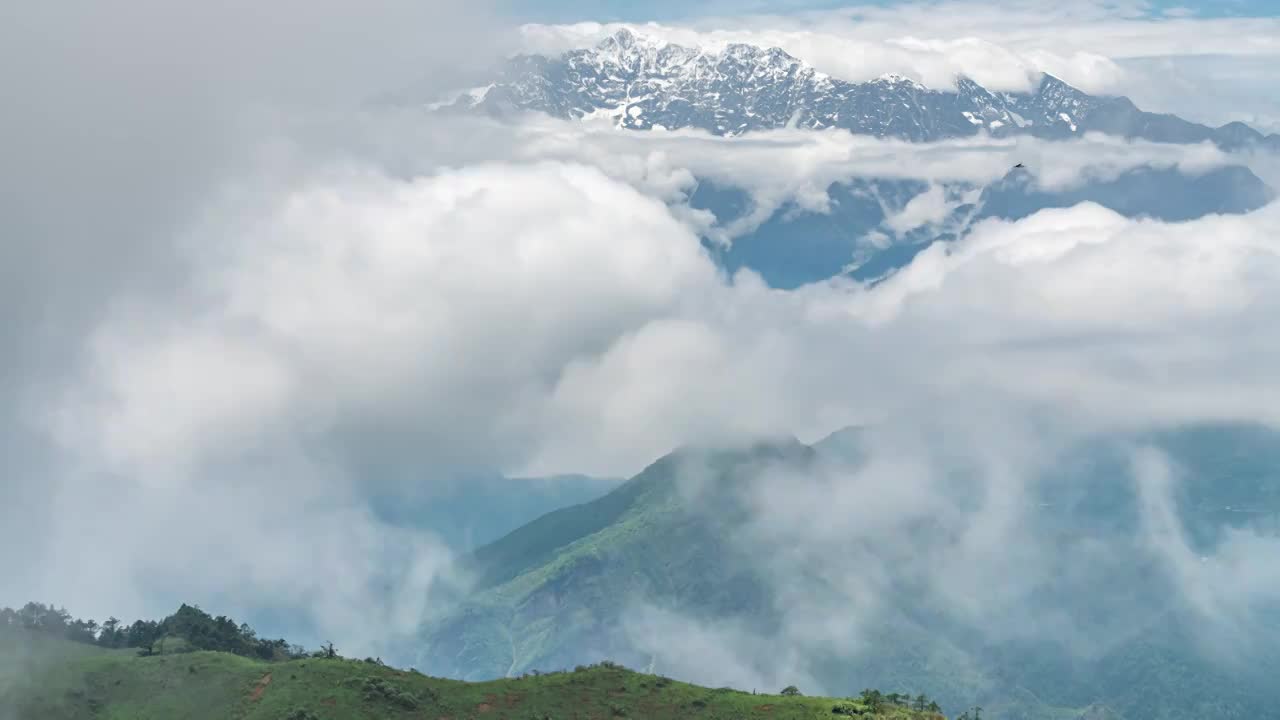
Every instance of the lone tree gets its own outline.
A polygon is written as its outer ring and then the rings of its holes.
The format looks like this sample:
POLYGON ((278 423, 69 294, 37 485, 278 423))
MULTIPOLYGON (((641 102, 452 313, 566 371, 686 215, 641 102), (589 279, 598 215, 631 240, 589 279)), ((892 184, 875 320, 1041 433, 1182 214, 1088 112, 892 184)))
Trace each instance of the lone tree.
POLYGON ((786 696, 797 696, 801 695, 799 689, 795 685, 790 685, 781 690, 781 695, 786 696))

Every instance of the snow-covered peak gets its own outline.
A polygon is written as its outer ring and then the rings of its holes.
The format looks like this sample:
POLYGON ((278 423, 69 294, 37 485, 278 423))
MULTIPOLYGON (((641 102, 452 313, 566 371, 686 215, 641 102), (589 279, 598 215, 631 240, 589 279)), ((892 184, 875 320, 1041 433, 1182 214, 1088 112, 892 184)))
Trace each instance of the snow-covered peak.
POLYGON ((668 44, 664 41, 650 36, 637 34, 626 28, 621 28, 611 35, 601 40, 594 46, 594 50, 602 57, 617 59, 642 55, 652 55, 668 44))
POLYGON ((731 43, 718 50, 682 46, 663 39, 622 28, 588 48, 568 52, 561 58, 571 65, 615 69, 630 73, 647 73, 665 76, 669 79, 675 75, 694 77, 710 72, 715 68, 751 66, 752 71, 777 77, 809 66, 779 48, 766 48, 740 43, 731 43))
POLYGON ((535 110, 565 118, 610 118, 620 129, 699 128, 719 135, 736 135, 754 130, 790 127, 805 129, 839 128, 870 135, 924 141, 986 133, 998 136, 1028 134, 1051 138, 1067 138, 1094 131, 1168 142, 1198 142, 1209 140, 1238 146, 1257 139, 1235 127, 1215 130, 1173 118, 1143 113, 1125 98, 1093 97, 1046 73, 1036 91, 1026 93, 992 92, 970 78, 958 77, 955 88, 935 91, 899 73, 889 73, 867 83, 848 82, 822 73, 781 49, 732 42, 717 49, 684 46, 623 27, 590 47, 569 51, 557 57, 521 56, 512 59, 498 82, 459 98, 452 106, 496 112, 535 110))
POLYGON ((883 74, 870 82, 875 85, 907 88, 917 90, 923 90, 927 89, 923 84, 911 78, 901 74, 892 72, 883 74))

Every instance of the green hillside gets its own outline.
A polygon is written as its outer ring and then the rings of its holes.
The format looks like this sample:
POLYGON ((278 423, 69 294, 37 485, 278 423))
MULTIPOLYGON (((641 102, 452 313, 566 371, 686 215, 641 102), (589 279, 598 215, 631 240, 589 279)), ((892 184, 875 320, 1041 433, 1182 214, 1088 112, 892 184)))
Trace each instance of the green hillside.
POLYGON ((552 718, 558 720, 631 718, 653 720, 684 718, 730 719, 751 718, 792 720, 855 716, 905 720, 942 720, 940 715, 884 702, 875 713, 863 701, 784 695, 759 695, 727 689, 707 689, 606 664, 565 672, 478 683, 438 679, 368 661, 310 658, 273 662, 213 651, 178 652, 141 657, 135 649, 108 649, 20 630, 0 631, 0 719, 9 720, 391 720, 430 718, 505 720, 552 718))
POLYGON ((456 613, 433 625, 415 662, 439 675, 469 679, 505 677, 533 670, 550 670, 609 659, 647 668, 648 658, 635 654, 615 631, 635 596, 661 596, 680 606, 694 606, 709 616, 762 615, 770 612, 762 581, 743 552, 725 539, 738 513, 726 490, 749 475, 775 466, 802 467, 814 459, 813 450, 793 440, 736 451, 679 451, 661 459, 610 494, 596 501, 554 512, 477 551, 472 568, 480 580, 471 599, 456 613), (714 515, 690 513, 677 480, 681 472, 696 473, 705 480, 701 491, 726 498, 714 515))
MULTIPOLYGON (((1074 654, 1067 642, 1044 639, 992 644, 976 628, 960 625, 906 593, 894 597, 895 610, 867 638, 870 654, 805 658, 812 675, 839 693, 867 685, 928 693, 952 711, 981 704, 993 720, 1072 720, 1083 717, 1122 717, 1128 720, 1252 720, 1280 704, 1280 693, 1271 679, 1280 667, 1280 642, 1259 643, 1246 662, 1228 665, 1202 653, 1166 582, 1149 572, 1150 562, 1132 539, 1140 508, 1131 485, 1114 481, 1126 474, 1130 442, 1151 442, 1163 447, 1188 474, 1179 504, 1193 541, 1209 549, 1233 526, 1273 532, 1280 517, 1280 434, 1252 427, 1219 426, 1161 432, 1139 437, 1093 439, 1064 456, 1056 472, 1043 480, 1032 514, 1037 529, 1068 547, 1078 539, 1108 544, 1112 564, 1090 584, 1066 576, 1042 592, 1053 613, 1108 616, 1113 603, 1144 610, 1119 640, 1092 657, 1074 654)), ((610 659, 662 672, 652 657, 636 649, 624 629, 638 598, 695 619, 736 622, 764 637, 779 623, 779 603, 757 559, 735 537, 743 512, 732 490, 757 474, 778 466, 801 473, 828 455, 854 461, 864 453, 862 434, 850 431, 811 448, 794 441, 769 443, 738 451, 681 450, 658 461, 603 499, 549 514, 475 553, 471 567, 481 582, 462 607, 426 627, 414 661, 430 673, 480 681, 610 659), (696 504, 681 489, 680 474, 698 476, 696 504)))

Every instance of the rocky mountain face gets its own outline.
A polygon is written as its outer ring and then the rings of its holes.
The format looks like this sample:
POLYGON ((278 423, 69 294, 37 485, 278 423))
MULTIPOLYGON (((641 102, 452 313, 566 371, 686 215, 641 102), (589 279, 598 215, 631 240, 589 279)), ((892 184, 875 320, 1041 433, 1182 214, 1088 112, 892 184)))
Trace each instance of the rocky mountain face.
POLYGON ((1280 150, 1280 135, 1266 136, 1239 122, 1212 129, 1168 115, 1143 112, 1125 97, 1093 97, 1046 73, 1034 92, 992 92, 967 77, 958 77, 955 90, 932 89, 897 74, 862 83, 847 82, 817 70, 780 49, 733 44, 715 52, 663 42, 623 29, 591 48, 570 51, 558 57, 523 55, 512 58, 492 85, 465 93, 451 106, 500 114, 515 111, 540 111, 560 118, 609 117, 625 129, 698 128, 720 135, 738 135, 755 130, 791 127, 807 129, 841 128, 855 133, 923 142, 988 133, 994 136, 1027 135, 1060 140, 1093 131, 1160 142, 1189 143, 1211 141, 1227 149, 1263 144, 1280 150))

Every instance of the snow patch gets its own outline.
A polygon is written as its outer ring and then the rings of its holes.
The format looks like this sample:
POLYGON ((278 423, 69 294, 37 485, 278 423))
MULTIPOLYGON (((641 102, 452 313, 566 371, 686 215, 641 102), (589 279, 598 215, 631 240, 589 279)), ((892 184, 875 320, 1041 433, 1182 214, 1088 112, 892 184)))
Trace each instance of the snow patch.
POLYGON ((456 90, 446 95, 441 99, 433 102, 426 103, 425 108, 429 111, 436 111, 463 102, 467 107, 472 108, 480 104, 496 85, 492 83, 485 86, 477 87, 461 91, 456 90))

